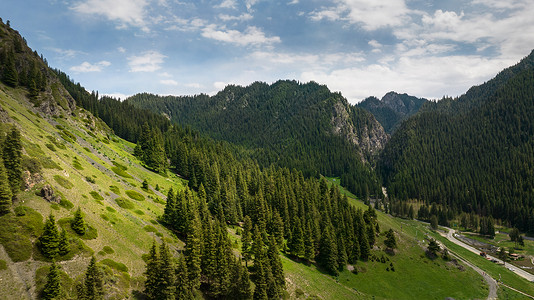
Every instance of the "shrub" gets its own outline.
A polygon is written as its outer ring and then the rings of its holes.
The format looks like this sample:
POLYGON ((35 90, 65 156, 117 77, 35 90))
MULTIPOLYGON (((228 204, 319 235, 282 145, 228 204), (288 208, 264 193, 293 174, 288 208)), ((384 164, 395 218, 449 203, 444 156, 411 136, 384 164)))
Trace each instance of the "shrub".
POLYGON ((117 186, 112 185, 108 187, 111 189, 110 190, 114 193, 118 195, 120 195, 120 190, 117 186))
POLYGON ((120 197, 115 199, 116 203, 122 208, 127 209, 133 209, 135 207, 133 203, 129 200, 122 197, 120 197))
POLYGON ((73 208, 74 205, 68 200, 67 200, 62 197, 62 198, 59 204, 60 206, 66 208, 66 209, 70 209, 73 208))
POLYGON ((105 259, 99 262, 112 268, 113 269, 124 272, 128 272, 128 268, 122 263, 116 262, 110 259, 105 259))
POLYGON ((132 190, 127 190, 125 193, 131 198, 137 201, 143 201, 145 200, 144 196, 136 191, 132 190))
POLYGON ((95 191, 91 191, 90 194, 95 200, 100 201, 104 200, 104 199, 99 193, 95 191))
POLYGON ((111 168, 113 172, 114 172, 118 175, 125 178, 134 178, 131 175, 126 172, 125 171, 125 170, 115 166, 111 168))
POLYGON ((66 189, 70 189, 75 186, 73 184, 65 178, 60 175, 54 175, 54 180, 59 184, 66 189))
POLYGON ((107 205, 106 210, 112 213, 115 213, 117 211, 113 208, 108 206, 107 205))
POLYGON ((108 254, 113 254, 114 252, 114 250, 109 246, 105 246, 102 248, 104 249, 102 250, 108 254))

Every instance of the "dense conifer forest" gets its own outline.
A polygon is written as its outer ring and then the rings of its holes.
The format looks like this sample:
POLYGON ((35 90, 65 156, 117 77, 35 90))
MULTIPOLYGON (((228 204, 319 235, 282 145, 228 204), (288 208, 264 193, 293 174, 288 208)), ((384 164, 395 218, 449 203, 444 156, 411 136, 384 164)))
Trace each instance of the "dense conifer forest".
POLYGON ((461 212, 472 213, 501 220, 506 224, 516 226, 523 231, 534 232, 534 188, 532 179, 534 175, 534 118, 534 90, 533 53, 517 65, 505 70, 494 79, 480 86, 472 88, 467 94, 457 99, 445 99, 436 103, 427 103, 419 114, 405 121, 392 137, 382 154, 380 161, 380 168, 390 196, 401 200, 418 199, 428 204, 438 204, 452 211, 449 220, 455 217, 461 212))

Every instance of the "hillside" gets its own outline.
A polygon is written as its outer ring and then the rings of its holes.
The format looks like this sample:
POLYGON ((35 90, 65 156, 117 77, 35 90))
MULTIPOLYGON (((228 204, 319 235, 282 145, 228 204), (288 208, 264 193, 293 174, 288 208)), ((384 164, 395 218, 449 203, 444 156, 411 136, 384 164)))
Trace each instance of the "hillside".
MULTIPOLYGON (((0 82, 0 140, 4 161, 0 166, 0 295, 8 299, 35 299, 45 295, 49 281, 58 280, 61 285, 60 299, 78 299, 78 290, 87 296, 89 287, 99 288, 97 283, 88 284, 90 278, 101 280, 104 299, 128 299, 161 298, 162 293, 179 298, 224 298, 230 295, 250 300, 252 291, 271 297, 298 298, 315 296, 326 299, 352 298, 405 299, 438 297, 481 298, 486 294, 485 285, 477 274, 455 261, 424 256, 429 228, 416 222, 396 219, 368 207, 325 179, 305 178, 301 172, 276 167, 262 168, 247 156, 243 157, 241 148, 207 138, 194 131, 171 125, 158 116, 109 98, 99 98, 73 83, 58 70, 54 72, 46 68, 44 87, 30 94, 31 88, 13 79, 11 87, 0 82), (52 255, 51 230, 60 231, 68 246, 64 253, 52 255), (16 178, 14 161, 20 163, 21 190, 4 176, 16 178), (78 207, 86 225, 84 234, 75 232, 78 207), (388 249, 384 243, 387 235, 396 237, 397 249, 388 249), (189 181, 168 170, 169 166, 180 173, 188 172, 189 181), (59 266, 58 277, 52 277, 54 262, 59 266), (14 149, 21 152, 18 158, 7 155, 14 149), (120 138, 134 139, 136 132, 138 145, 120 138), (151 277, 152 271, 166 279, 151 277), (60 92, 54 98, 54 83, 60 92), (90 112, 100 114, 107 124, 90 112), (55 217, 55 225, 49 221, 51 215, 55 217), (155 251, 156 244, 166 244, 155 251), (126 123, 125 113, 131 117, 126 123), (14 197, 7 191, 12 188, 14 197)), ((8 51, 19 34, 1 24, 8 34, 2 36, 1 51, 8 51)), ((20 75, 27 60, 38 59, 30 50, 16 57, 15 72, 20 75)), ((2 80, 10 79, 2 68, 2 80)))
POLYGON ((126 102, 140 108, 149 109, 170 119, 173 123, 188 126, 218 140, 224 140, 244 147, 253 153, 252 158, 256 160, 263 166, 275 165, 300 170, 307 176, 341 176, 345 186, 358 195, 364 197, 381 194, 377 178, 370 166, 387 141, 388 137, 373 116, 366 111, 352 106, 338 93, 331 93, 327 87, 312 82, 304 84, 293 81, 279 81, 271 85, 257 82, 246 87, 229 86, 212 97, 205 95, 176 97, 170 96, 162 97, 149 94, 139 94, 129 98, 126 102))
POLYGON ((391 134, 396 129, 397 129, 401 122, 418 112, 419 110, 428 100, 407 95, 408 94, 400 94, 393 92, 389 92, 380 99, 374 97, 370 97, 359 103, 356 106, 364 109, 372 113, 377 120, 383 127, 386 133, 391 134))
POLYGON ((436 203, 446 205, 450 212, 473 212, 480 215, 502 220, 506 224, 516 226, 523 231, 534 232, 533 178, 534 174, 534 104, 532 100, 534 96, 534 52, 515 65, 505 70, 486 83, 471 89, 464 95, 457 99, 448 99, 424 105, 420 113, 404 122, 394 134, 382 153, 380 168, 390 196, 400 199, 418 199, 428 203, 436 203))

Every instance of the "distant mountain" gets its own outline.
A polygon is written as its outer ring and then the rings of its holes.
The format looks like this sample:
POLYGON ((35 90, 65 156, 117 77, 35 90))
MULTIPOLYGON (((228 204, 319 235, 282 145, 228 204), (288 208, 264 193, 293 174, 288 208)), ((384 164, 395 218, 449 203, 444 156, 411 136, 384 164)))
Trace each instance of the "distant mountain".
POLYGON ((264 167, 273 164, 301 170, 307 175, 317 176, 321 174, 328 176, 340 176, 347 187, 352 191, 361 196, 380 193, 380 186, 369 165, 384 146, 388 138, 382 127, 370 113, 360 108, 352 106, 338 93, 333 93, 325 86, 312 82, 304 84, 293 81, 279 81, 271 85, 265 83, 257 82, 245 87, 230 85, 212 97, 205 95, 177 97, 170 96, 164 97, 148 94, 138 94, 126 100, 129 104, 150 110, 169 117, 174 122, 183 126, 189 126, 219 140, 224 140, 244 146, 255 151, 255 157, 264 167))
POLYGON ((502 71, 493 79, 481 85, 473 87, 464 95, 456 99, 444 99, 436 103, 428 102, 422 107, 419 113, 405 121, 393 135, 383 151, 379 165, 390 196, 401 199, 419 199, 429 203, 440 203, 455 211, 473 212, 500 219, 525 231, 534 232, 534 128, 534 51, 516 65, 502 71))
POLYGON ((416 113, 428 100, 423 98, 419 98, 405 94, 399 94, 395 92, 390 92, 383 96, 381 100, 375 97, 370 97, 359 103, 356 106, 371 112, 383 127, 386 133, 392 133, 398 126, 401 122, 416 113))

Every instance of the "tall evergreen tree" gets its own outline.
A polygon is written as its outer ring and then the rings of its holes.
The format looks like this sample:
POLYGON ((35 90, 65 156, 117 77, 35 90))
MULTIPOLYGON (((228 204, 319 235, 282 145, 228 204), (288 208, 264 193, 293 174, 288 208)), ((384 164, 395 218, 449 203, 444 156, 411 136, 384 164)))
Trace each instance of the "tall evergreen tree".
POLYGON ((6 171, 3 162, 3 160, 0 156, 0 216, 9 212, 12 204, 12 192, 9 183, 6 171))
POLYGON ((58 246, 58 254, 60 255, 64 255, 68 254, 70 250, 70 245, 67 236, 66 230, 64 229, 62 229, 59 237, 58 246))
POLYGON ((328 225, 324 227, 321 237, 320 244, 318 260, 321 265, 331 274, 336 276, 338 273, 338 268, 337 247, 336 240, 332 232, 332 225, 328 224, 328 225))
POLYGON ((199 217, 197 211, 191 222, 190 229, 189 228, 186 240, 185 251, 184 251, 188 274, 189 278, 189 282, 194 289, 198 289, 200 287, 201 267, 201 240, 202 242, 201 235, 202 230, 199 217))
POLYGON ((294 255, 298 257, 303 257, 304 255, 304 234, 302 224, 299 217, 295 217, 295 221, 294 221, 291 234, 291 238, 289 242, 288 246, 292 255, 294 255))
POLYGON ((71 228, 79 235, 84 235, 86 230, 86 226, 80 207, 78 207, 78 208, 75 212, 74 217, 71 223, 71 228))
POLYGON ((100 300, 104 298, 104 287, 102 275, 103 275, 99 268, 96 264, 96 259, 93 255, 87 269, 85 275, 85 279, 83 287, 83 291, 84 299, 91 300, 100 300))
POLYGON ((52 299, 56 299, 60 296, 61 292, 61 286, 59 269, 54 259, 50 267, 49 272, 46 277, 46 282, 42 294, 42 298, 47 300, 52 299))
POLYGON ((176 288, 175 295, 176 299, 180 299, 187 300, 194 299, 192 291, 192 287, 190 282, 186 262, 183 255, 179 255, 176 267, 176 288))
POLYGON ((59 234, 56 225, 54 216, 51 213, 44 226, 43 233, 39 238, 39 247, 44 256, 49 258, 53 258, 57 255, 59 251, 58 246, 59 248, 59 234))
POLYGON ((282 263, 280 257, 278 248, 275 239, 271 236, 269 239, 269 245, 267 255, 268 259, 270 263, 271 271, 275 281, 280 291, 285 290, 285 278, 282 263))
POLYGON ((148 258, 146 264, 146 269, 144 273, 146 277, 144 293, 148 299, 157 299, 158 291, 158 287, 159 257, 155 241, 154 239, 148 254, 148 258))
POLYGON ((2 79, 6 84, 12 87, 16 87, 18 84, 18 73, 15 66, 15 55, 13 51, 7 51, 7 58, 5 59, 4 68, 4 73, 2 79))
POLYGON ((160 246, 160 251, 158 269, 157 295, 156 299, 167 300, 175 300, 175 280, 176 282, 175 269, 174 264, 167 244, 164 241, 160 246))
POLYGON ((248 261, 252 258, 251 248, 252 244, 252 222, 249 216, 247 215, 244 220, 243 230, 242 237, 241 241, 242 247, 241 251, 245 261, 245 264, 248 265, 248 261))
POLYGON ((14 126, 6 137, 4 144, 3 155, 5 168, 6 168, 8 178, 13 196, 15 196, 20 190, 22 183, 22 146, 20 132, 14 126))

